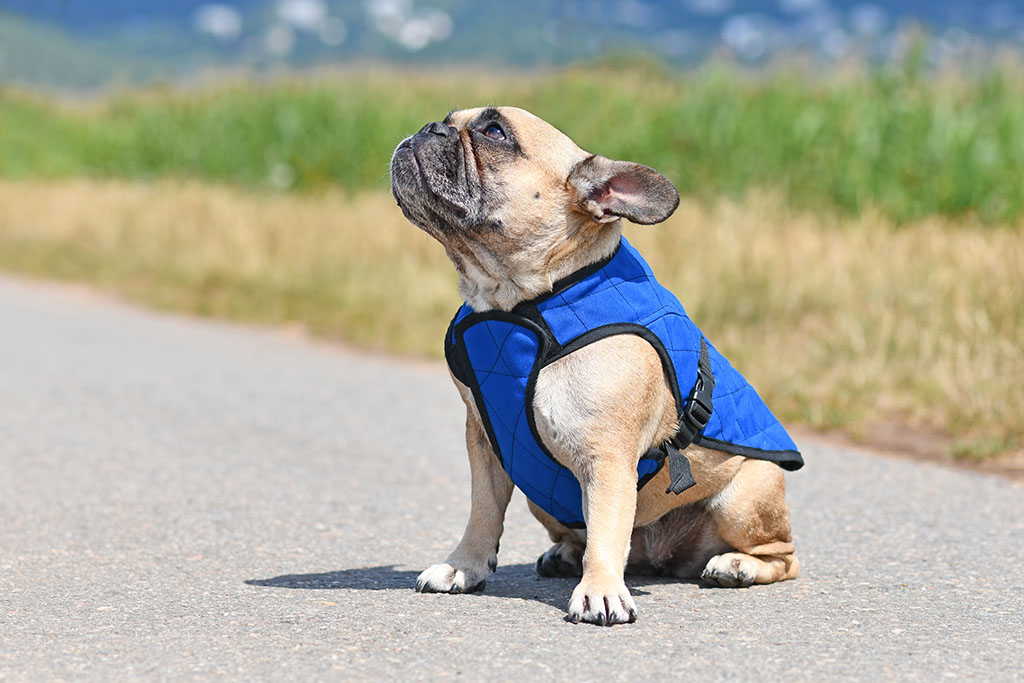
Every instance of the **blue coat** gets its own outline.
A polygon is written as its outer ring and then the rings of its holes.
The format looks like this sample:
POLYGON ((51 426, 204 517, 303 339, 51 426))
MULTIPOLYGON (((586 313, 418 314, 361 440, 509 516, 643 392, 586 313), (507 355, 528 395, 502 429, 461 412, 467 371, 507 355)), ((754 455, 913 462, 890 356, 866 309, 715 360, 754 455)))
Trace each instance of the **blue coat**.
POLYGON ((585 345, 614 334, 636 334, 649 341, 659 353, 680 414, 680 434, 660 449, 651 449, 638 465, 639 489, 669 460, 675 493, 693 484, 686 459, 678 453, 691 442, 728 453, 774 461, 786 469, 795 470, 804 464, 793 441, 751 386, 706 339, 671 292, 660 285, 639 253, 623 238, 617 250, 607 259, 587 267, 558 282, 551 293, 518 305, 511 312, 493 311, 474 312, 467 303, 460 308, 446 333, 445 356, 454 375, 471 389, 491 445, 513 482, 529 499, 567 527, 584 528, 581 487, 572 473, 556 461, 539 438, 533 412, 533 392, 541 368, 585 345))

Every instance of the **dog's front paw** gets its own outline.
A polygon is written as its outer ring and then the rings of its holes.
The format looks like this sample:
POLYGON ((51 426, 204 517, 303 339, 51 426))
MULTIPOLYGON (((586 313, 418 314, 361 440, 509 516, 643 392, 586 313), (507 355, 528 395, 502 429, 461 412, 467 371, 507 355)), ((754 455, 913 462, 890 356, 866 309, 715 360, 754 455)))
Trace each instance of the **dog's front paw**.
POLYGON ((555 544, 547 551, 539 557, 536 563, 536 571, 538 575, 545 577, 578 577, 583 575, 582 560, 583 549, 573 544, 563 542, 555 544))
POLYGON ((637 610, 635 603, 627 588, 621 579, 592 580, 585 578, 574 589, 568 608, 568 619, 574 623, 582 621, 599 625, 611 625, 621 623, 631 623, 636 620, 637 610))
POLYGON ((432 593, 470 593, 482 590, 485 585, 485 573, 469 569, 457 569, 447 562, 430 567, 422 572, 417 579, 416 588, 417 592, 432 593))
POLYGON ((757 560, 749 555, 736 552, 714 556, 710 559, 700 578, 709 583, 721 587, 746 587, 752 585, 757 576, 758 566, 757 560))

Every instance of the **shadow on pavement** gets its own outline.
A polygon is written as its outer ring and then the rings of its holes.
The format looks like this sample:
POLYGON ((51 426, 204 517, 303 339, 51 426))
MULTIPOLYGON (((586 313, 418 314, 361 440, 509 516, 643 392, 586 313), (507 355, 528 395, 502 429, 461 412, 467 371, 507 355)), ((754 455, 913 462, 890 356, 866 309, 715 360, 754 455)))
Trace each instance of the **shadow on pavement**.
POLYGON ((271 578, 245 580, 246 585, 268 587, 315 590, 345 589, 362 590, 387 590, 412 588, 419 571, 398 570, 394 564, 374 567, 346 569, 319 573, 283 575, 271 578))
MULTIPOLYGON (((414 590, 415 582, 420 570, 396 570, 397 565, 383 565, 374 567, 344 569, 319 573, 299 574, 290 574, 264 579, 250 579, 243 583, 252 586, 312 590, 414 590)), ((506 598, 532 599, 559 609, 565 609, 570 595, 577 582, 577 578, 542 578, 537 575, 533 563, 503 565, 488 581, 482 592, 467 594, 506 598)), ((626 575, 626 584, 634 596, 649 595, 639 587, 669 583, 695 583, 689 581, 656 577, 626 575)))

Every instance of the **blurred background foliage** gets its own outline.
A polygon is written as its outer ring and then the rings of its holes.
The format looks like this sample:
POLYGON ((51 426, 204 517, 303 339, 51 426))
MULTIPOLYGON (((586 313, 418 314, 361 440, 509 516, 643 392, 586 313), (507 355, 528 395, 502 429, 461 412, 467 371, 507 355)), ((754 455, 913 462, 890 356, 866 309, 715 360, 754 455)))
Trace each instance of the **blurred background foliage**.
POLYGON ((122 176, 131 178, 198 177, 247 187, 310 190, 336 185, 355 190, 387 188, 387 158, 396 141, 453 108, 508 103, 532 110, 564 130, 585 148, 616 158, 640 160, 668 174, 685 194, 739 197, 752 188, 778 188, 795 207, 827 209, 856 214, 871 206, 898 221, 935 214, 977 216, 987 223, 1015 222, 1024 206, 1024 83, 998 70, 977 79, 926 79, 904 68, 823 80, 784 72, 756 78, 720 67, 678 76, 657 65, 605 63, 534 76, 500 75, 473 81, 466 74, 409 73, 376 69, 297 82, 239 83, 186 92, 165 89, 123 93, 84 104, 71 105, 9 91, 0 94, 1 175, 12 177, 122 176))
POLYGON ((1024 81, 1024 7, 1000 0, 654 0, 485 3, 456 0, 240 0, 210 3, 199 0, 6 0, 0 4, 0 270, 87 282, 151 305, 203 315, 298 326, 319 335, 389 352, 439 357, 441 335, 458 302, 454 273, 441 248, 406 223, 388 193, 389 156, 400 139, 455 108, 492 104, 523 106, 553 123, 591 152, 643 162, 664 172, 682 190, 683 205, 665 225, 627 231, 720 349, 740 367, 784 420, 903 450, 980 459, 1024 454, 1024 81))

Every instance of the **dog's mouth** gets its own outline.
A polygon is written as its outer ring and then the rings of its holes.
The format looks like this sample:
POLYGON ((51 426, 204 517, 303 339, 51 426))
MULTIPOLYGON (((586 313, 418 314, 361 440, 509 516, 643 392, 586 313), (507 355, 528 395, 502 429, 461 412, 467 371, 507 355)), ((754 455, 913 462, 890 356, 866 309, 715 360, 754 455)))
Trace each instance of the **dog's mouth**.
POLYGON ((423 131, 402 141, 393 154, 391 166, 392 193, 398 205, 409 220, 429 232, 442 232, 453 229, 467 229, 475 225, 480 202, 479 179, 471 176, 466 170, 468 165, 467 152, 459 134, 453 134, 442 140, 438 134, 423 131))

